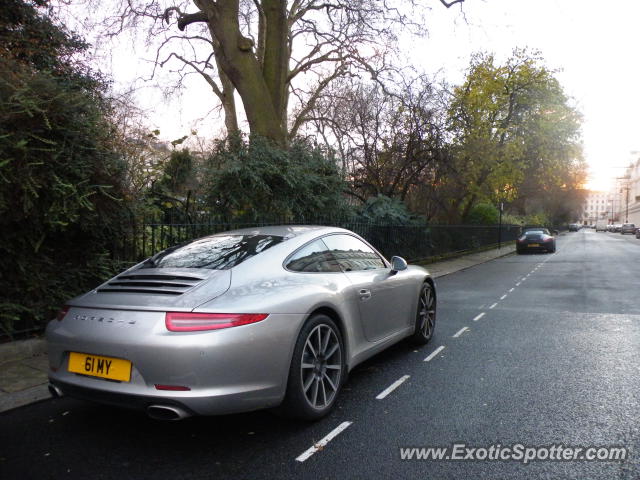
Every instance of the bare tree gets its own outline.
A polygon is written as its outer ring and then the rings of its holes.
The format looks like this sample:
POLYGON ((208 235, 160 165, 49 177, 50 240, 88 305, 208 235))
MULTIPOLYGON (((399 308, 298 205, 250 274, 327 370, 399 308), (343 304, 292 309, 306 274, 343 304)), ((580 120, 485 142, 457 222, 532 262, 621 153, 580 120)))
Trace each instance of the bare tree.
MULTIPOLYGON (((425 0, 408 0, 401 5, 385 0, 205 0, 163 2, 152 0, 127 0, 121 2, 118 14, 110 18, 109 29, 112 35, 129 27, 141 28, 144 24, 150 36, 159 40, 155 65, 174 69, 181 74, 197 73, 208 83, 223 109, 228 132, 237 131, 239 126, 234 96, 236 91, 242 102, 251 133, 268 137, 283 146, 310 118, 310 114, 323 92, 337 79, 365 73, 378 82, 392 68, 390 58, 395 57, 396 32, 409 30, 419 34, 424 32, 425 0), (295 98, 296 106, 290 109, 290 98, 295 98), (177 30, 171 23, 173 19, 177 19, 177 30)), ((449 7, 464 0, 449 1, 439 0, 442 5, 449 7)))
POLYGON ((313 112, 314 127, 325 142, 330 145, 337 145, 340 157, 344 160, 343 168, 352 186, 352 194, 362 201, 372 196, 383 195, 405 201, 418 188, 424 185, 432 186, 440 162, 444 161, 444 112, 437 89, 425 78, 421 77, 392 92, 384 92, 380 86, 374 83, 350 82, 344 81, 334 87, 317 105, 313 112))

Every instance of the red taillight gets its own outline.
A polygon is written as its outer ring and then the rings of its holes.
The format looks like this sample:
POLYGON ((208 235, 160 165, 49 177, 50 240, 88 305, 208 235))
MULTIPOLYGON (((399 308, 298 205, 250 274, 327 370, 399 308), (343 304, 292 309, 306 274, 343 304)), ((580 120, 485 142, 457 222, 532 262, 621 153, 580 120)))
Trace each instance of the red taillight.
POLYGON ((188 391, 192 390, 190 388, 185 386, 167 385, 155 384, 155 388, 158 390, 171 391, 188 391))
POLYGON ((197 313, 167 312, 165 318, 166 327, 169 331, 182 332, 212 330, 228 328, 259 322, 267 318, 269 314, 225 314, 197 313))
POLYGON ((57 314, 56 318, 58 321, 62 321, 68 312, 70 308, 69 306, 64 306, 57 314))
POLYGON ((544 240, 546 242, 550 242, 554 240, 552 239, 554 238, 551 237, 547 238, 544 240))

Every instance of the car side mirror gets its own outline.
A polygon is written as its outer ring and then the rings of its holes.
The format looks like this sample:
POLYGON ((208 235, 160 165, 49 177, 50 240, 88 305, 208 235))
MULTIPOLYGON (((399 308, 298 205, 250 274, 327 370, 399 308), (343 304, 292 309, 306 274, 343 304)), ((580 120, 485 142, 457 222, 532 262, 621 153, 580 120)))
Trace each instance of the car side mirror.
POLYGON ((393 256, 391 259, 391 269, 392 273, 395 273, 401 271, 406 270, 408 266, 406 260, 401 257, 397 256, 393 256))

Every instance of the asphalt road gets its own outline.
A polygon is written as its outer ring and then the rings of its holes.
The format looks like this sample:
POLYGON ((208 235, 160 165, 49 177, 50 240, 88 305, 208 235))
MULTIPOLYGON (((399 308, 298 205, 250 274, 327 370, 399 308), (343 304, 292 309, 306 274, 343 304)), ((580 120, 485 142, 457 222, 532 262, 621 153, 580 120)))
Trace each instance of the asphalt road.
POLYGON ((174 423, 152 421, 140 414, 64 398, 46 401, 0 415, 0 479, 89 478, 93 479, 288 478, 439 478, 543 478, 640 479, 640 241, 630 236, 587 230, 560 236, 556 254, 512 255, 438 279, 439 307, 436 334, 428 345, 416 350, 403 342, 353 370, 332 415, 312 425, 287 421, 266 412, 211 418, 194 418, 174 423), (629 448, 625 461, 533 461, 527 464, 514 460, 401 460, 401 447, 450 447, 458 442, 473 448, 489 448, 493 443, 505 448, 520 444, 528 448, 557 445, 586 448, 608 446, 629 448), (398 386, 381 400, 375 398, 394 384, 398 386), (321 440, 333 431, 334 436, 327 444, 321 440))

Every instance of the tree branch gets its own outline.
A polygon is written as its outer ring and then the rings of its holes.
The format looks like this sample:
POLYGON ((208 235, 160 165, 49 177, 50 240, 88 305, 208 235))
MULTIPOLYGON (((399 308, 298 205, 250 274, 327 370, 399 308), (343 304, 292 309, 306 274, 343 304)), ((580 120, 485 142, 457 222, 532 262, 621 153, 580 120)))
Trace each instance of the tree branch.
POLYGON ((196 13, 190 14, 186 14, 179 16, 177 24, 180 31, 184 31, 187 26, 194 23, 203 22, 208 22, 209 20, 208 15, 204 12, 201 11, 196 13))
POLYGON ((440 0, 443 5, 447 8, 449 8, 454 5, 458 3, 462 4, 465 0, 455 0, 448 2, 444 0, 440 0))

